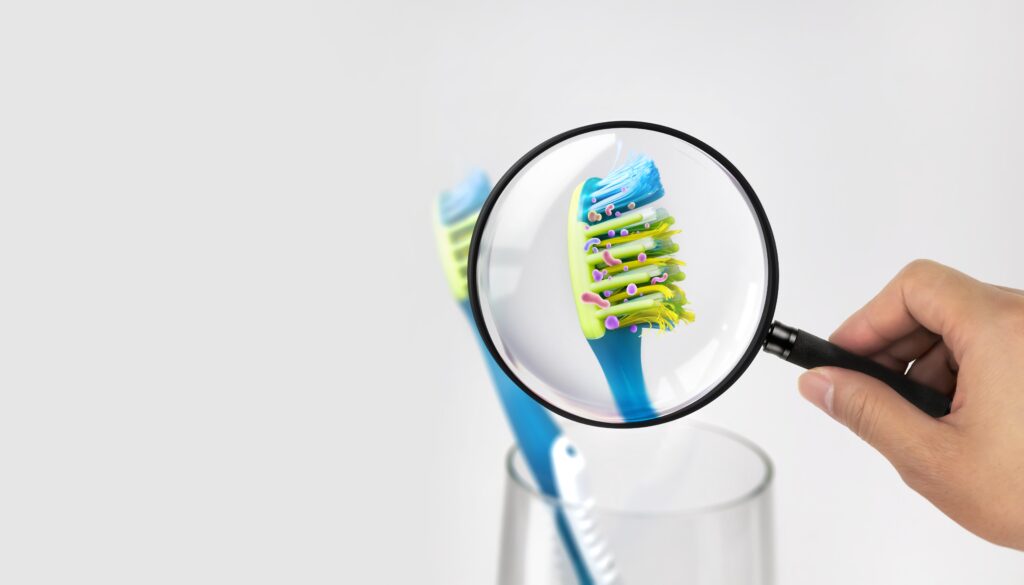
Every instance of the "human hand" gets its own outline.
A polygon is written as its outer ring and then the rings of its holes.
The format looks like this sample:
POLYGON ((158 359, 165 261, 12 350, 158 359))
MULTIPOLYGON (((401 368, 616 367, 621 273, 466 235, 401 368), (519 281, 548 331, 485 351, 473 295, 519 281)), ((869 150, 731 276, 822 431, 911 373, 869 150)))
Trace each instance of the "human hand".
POLYGON ((908 265, 870 302, 847 319, 832 335, 830 341, 852 352, 868 356, 894 370, 905 371, 910 378, 953 396, 951 414, 936 420, 924 414, 882 382, 853 371, 829 367, 810 370, 799 378, 800 393, 882 453, 894 466, 905 482, 960 525, 993 543, 1024 550, 1024 292, 981 282, 941 264, 919 260, 908 265))

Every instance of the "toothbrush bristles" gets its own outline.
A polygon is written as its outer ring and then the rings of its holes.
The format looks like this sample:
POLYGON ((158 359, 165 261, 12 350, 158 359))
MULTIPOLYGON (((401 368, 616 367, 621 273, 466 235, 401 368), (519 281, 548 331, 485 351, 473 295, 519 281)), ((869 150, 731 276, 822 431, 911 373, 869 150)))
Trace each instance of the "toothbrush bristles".
POLYGON ((586 260, 591 266, 591 290, 581 294, 603 293, 604 297, 588 297, 604 300, 596 314, 607 330, 625 329, 636 334, 640 328, 656 328, 663 331, 672 330, 681 322, 692 322, 695 314, 683 306, 688 302, 685 293, 676 283, 684 279, 685 275, 680 268, 685 263, 673 257, 679 248, 672 238, 681 232, 674 227, 675 220, 666 210, 650 205, 664 195, 659 172, 651 159, 645 156, 637 156, 605 177, 591 182, 589 192, 581 192, 579 219, 585 226, 584 233, 591 237, 580 244, 588 253, 586 260))

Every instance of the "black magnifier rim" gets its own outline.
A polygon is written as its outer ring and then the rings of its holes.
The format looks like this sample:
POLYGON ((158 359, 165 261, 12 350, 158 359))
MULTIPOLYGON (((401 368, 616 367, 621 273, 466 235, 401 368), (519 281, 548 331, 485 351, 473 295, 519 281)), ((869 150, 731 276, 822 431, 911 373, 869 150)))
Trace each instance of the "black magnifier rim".
POLYGON ((519 388, 548 409, 570 420, 593 426, 609 428, 640 428, 664 423, 681 418, 702 408, 714 400, 737 381, 749 366, 762 347, 773 319, 778 293, 779 270, 775 239, 763 207, 751 186, 735 165, 715 149, 695 137, 675 129, 658 124, 636 121, 610 121, 582 126, 562 133, 539 144, 510 167, 495 185, 480 211, 470 244, 467 275, 469 295, 473 317, 486 347, 503 371, 519 388), (584 134, 610 129, 638 129, 663 133, 689 143, 711 157, 730 173, 743 190, 759 224, 765 248, 768 272, 766 298, 756 333, 741 358, 729 373, 711 390, 695 401, 676 411, 653 419, 617 422, 597 421, 571 413, 550 403, 529 388, 506 363, 493 341, 482 312, 477 283, 477 266, 483 233, 495 205, 508 185, 528 164, 555 145, 584 134))

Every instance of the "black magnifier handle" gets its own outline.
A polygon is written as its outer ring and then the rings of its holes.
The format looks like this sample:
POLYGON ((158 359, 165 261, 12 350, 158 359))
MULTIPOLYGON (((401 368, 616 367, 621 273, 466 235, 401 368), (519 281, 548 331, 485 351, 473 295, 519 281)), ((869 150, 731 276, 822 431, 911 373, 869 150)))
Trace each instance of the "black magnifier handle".
POLYGON ((818 337, 775 321, 770 327, 763 348, 766 352, 777 356, 789 362, 807 369, 824 366, 832 366, 861 372, 882 381, 891 387, 904 398, 932 417, 940 417, 950 413, 951 399, 929 387, 918 383, 868 358, 854 354, 818 337))

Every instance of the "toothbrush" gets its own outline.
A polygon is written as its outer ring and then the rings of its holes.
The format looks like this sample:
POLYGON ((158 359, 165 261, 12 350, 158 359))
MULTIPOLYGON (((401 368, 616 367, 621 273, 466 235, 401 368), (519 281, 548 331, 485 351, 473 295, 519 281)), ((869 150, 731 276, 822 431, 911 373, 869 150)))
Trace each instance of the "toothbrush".
POLYGON ((605 178, 590 177, 575 188, 569 208, 568 227, 568 252, 570 277, 580 326, 602 369, 623 419, 628 422, 650 420, 658 416, 645 387, 641 359, 641 329, 673 330, 679 322, 693 322, 694 314, 683 306, 688 302, 682 289, 675 283, 686 278, 680 268, 685 263, 672 257, 679 247, 670 239, 680 231, 671 229, 676 220, 665 210, 649 205, 665 195, 659 172, 651 158, 641 155, 612 170, 605 178))
MULTIPOLYGON (((617 570, 603 538, 596 530, 596 524, 591 517, 594 505, 583 481, 585 462, 577 447, 565 436, 545 409, 519 389, 504 373, 485 347, 478 331, 476 336, 485 357, 490 374, 520 450, 539 490, 544 494, 567 504, 559 507, 555 518, 558 531, 579 583, 609 585, 619 582, 617 570)), ((470 241, 479 210, 490 191, 489 181, 482 171, 476 170, 471 173, 455 188, 439 197, 435 217, 435 232, 444 269, 452 292, 472 325, 473 321, 468 295, 467 266, 470 241)))

